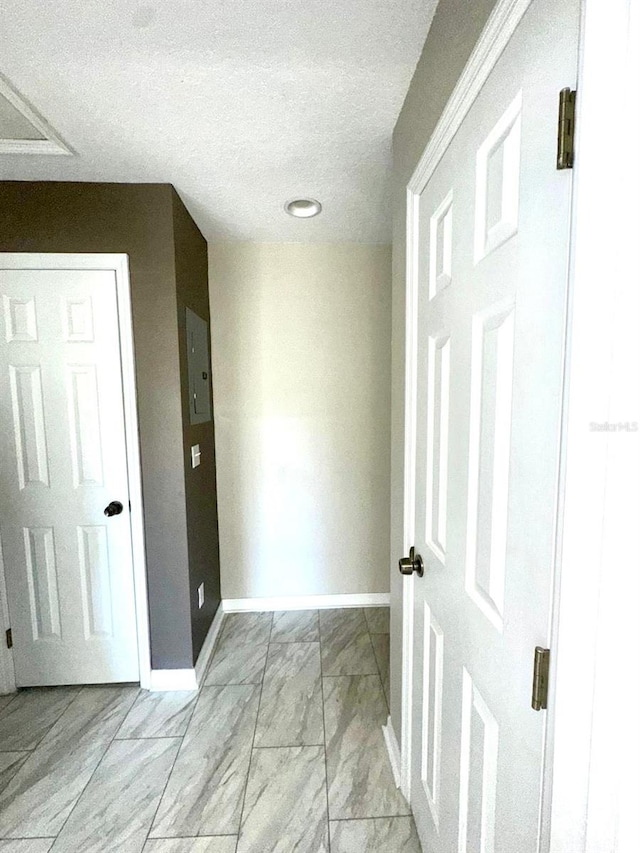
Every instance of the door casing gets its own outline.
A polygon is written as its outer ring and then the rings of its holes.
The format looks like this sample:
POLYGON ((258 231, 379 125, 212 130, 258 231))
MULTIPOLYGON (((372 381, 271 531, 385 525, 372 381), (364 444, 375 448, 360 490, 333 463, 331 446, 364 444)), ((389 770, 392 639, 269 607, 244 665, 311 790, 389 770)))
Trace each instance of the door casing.
MULTIPOLYGON (((127 452, 127 471, 131 503, 130 522, 131 526, 136 622, 138 641, 138 661, 141 687, 149 690, 151 679, 151 666, 145 544, 136 388, 129 266, 127 254, 0 253, 0 269, 66 270, 107 270, 115 273, 124 401, 125 429, 127 452)), ((0 694, 16 691, 16 686, 12 652, 2 640, 0 644, 0 694)), ((3 633, 10 627, 4 567, 0 550, 0 618, 3 633)))
POLYGON ((640 532, 640 341, 638 336, 640 264, 637 247, 640 222, 637 200, 640 190, 640 102, 636 94, 640 72, 640 11, 636 0, 583 0, 580 65, 578 78, 576 156, 570 268, 570 322, 566 355, 561 494, 558 539, 559 567, 555 592, 555 616, 552 628, 552 665, 542 826, 545 848, 555 853, 633 853, 640 848, 640 733, 636 719, 640 696, 638 603, 640 599, 640 532), (636 152, 618 172, 613 166, 610 116, 617 115, 616 132, 629 152, 636 152), (624 422, 621 431, 604 433, 591 429, 591 422, 624 422))

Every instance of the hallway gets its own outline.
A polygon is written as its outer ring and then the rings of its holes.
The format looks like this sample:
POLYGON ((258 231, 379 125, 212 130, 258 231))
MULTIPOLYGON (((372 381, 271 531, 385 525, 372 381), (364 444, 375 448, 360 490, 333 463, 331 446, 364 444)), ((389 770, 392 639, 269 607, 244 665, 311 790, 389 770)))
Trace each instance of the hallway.
POLYGON ((127 853, 363 853, 419 853, 420 848, 408 807, 394 784, 381 731, 388 714, 389 676, 389 611, 384 608, 227 614, 203 687, 198 693, 150 693, 128 686, 28 690, 0 700, 0 852, 19 853, 123 851, 127 853))

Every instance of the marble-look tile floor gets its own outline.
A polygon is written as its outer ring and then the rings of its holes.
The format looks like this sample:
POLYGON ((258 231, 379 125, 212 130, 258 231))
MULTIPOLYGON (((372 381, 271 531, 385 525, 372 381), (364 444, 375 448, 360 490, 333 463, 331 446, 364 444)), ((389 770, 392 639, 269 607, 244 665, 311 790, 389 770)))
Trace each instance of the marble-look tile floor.
POLYGON ((388 714, 389 680, 389 616, 387 608, 227 614, 200 692, 149 693, 130 686, 35 689, 0 698, 0 853, 264 853, 421 853, 411 812, 394 784, 381 731, 388 714))

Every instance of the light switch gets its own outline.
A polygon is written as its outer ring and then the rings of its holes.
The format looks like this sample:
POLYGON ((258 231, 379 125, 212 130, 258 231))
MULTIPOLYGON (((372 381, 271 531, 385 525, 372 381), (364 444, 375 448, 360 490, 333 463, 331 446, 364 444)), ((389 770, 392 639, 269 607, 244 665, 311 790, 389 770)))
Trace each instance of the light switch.
POLYGON ((192 468, 199 467, 201 460, 201 453, 199 444, 198 444, 191 447, 191 454, 192 468))

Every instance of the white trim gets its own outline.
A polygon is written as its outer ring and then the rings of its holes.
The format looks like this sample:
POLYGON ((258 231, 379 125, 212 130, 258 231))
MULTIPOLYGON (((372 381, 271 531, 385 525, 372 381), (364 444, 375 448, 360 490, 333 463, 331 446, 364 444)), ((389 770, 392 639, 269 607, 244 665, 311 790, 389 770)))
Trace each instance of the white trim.
POLYGON ((130 513, 138 650, 139 677, 141 688, 149 689, 151 669, 144 523, 140 459, 134 348, 128 258, 127 254, 5 253, 0 253, 0 267, 4 269, 43 269, 111 270, 115 273, 118 308, 122 368, 129 496, 132 508, 130 513))
POLYGON ((224 611, 221 603, 220 604, 213 619, 195 665, 195 676, 197 685, 200 687, 203 681, 218 638, 222 629, 224 618, 224 611))
MULTIPOLYGON (((404 553, 408 553, 415 535, 415 477, 417 332, 419 200, 420 196, 527 10, 532 0, 500 0, 494 8, 423 153, 407 185, 406 202, 406 296, 405 411, 404 532, 404 553)), ((414 579, 412 575, 403 580, 401 745, 401 787, 404 795, 410 802, 411 790, 411 758, 412 736, 414 616, 414 579)))
POLYGON ((10 103, 44 138, 32 140, 26 139, 0 139, 0 154, 31 155, 57 155, 70 156, 74 154, 72 150, 42 116, 38 114, 4 76, 0 73, 0 95, 10 103))
POLYGON ((401 723, 402 729, 401 767, 401 788, 406 800, 410 802, 411 792, 412 752, 412 742, 413 730, 412 726, 413 694, 414 627, 415 580, 413 576, 403 578, 402 649, 402 688, 401 723))
POLYGON ((225 613, 238 612, 261 612, 337 608, 390 606, 390 593, 369 593, 367 594, 349 594, 298 596, 259 598, 223 599, 222 606, 225 613))
MULTIPOLYGON (((403 553, 407 554, 414 543, 415 533, 415 502, 417 423, 417 348, 418 287, 419 239, 418 231, 419 217, 419 197, 407 188, 406 235, 407 254, 406 258, 405 355, 405 427, 403 517, 403 553)), ((402 578, 402 640, 401 757, 400 768, 401 788, 406 799, 410 802, 411 786, 413 668, 414 600, 415 579, 413 575, 402 578)))
POLYGON ((533 0, 500 0, 494 8, 472 53, 447 103, 425 150, 408 184, 409 192, 420 194, 423 190, 458 130, 532 1, 533 0))
POLYGON ((169 669, 151 670, 148 689, 153 692, 194 691, 198 689, 196 676, 196 672, 194 668, 186 668, 182 669, 169 669))
POLYGON ((640 849, 639 801, 638 686, 637 650, 640 645, 637 612, 639 598, 640 433, 591 431, 590 423, 640 422, 638 325, 638 283, 640 272, 636 243, 640 225, 637 207, 640 179, 637 157, 631 157, 622 172, 611 168, 610 115, 617 115, 616 132, 628 151, 636 152, 640 143, 640 111, 635 88, 640 70, 640 41, 637 0, 584 0, 576 128, 576 160, 570 280, 570 315, 564 407, 562 521, 558 545, 562 567, 552 634, 552 664, 544 807, 542 815, 544 849, 557 853, 626 853, 640 849))
POLYGON ((197 690, 202 686, 216 643, 221 631, 224 619, 224 613, 222 605, 220 605, 212 622, 196 662, 195 667, 179 669, 159 669, 151 670, 148 689, 153 692, 164 692, 197 690))
POLYGON ((52 140, 22 140, 0 139, 0 154, 5 155, 16 155, 21 156, 25 155, 52 156, 72 156, 73 152, 65 148, 61 148, 61 145, 52 140))
POLYGON ((396 788, 401 788, 401 782, 400 769, 401 757, 400 750, 393 727, 391 716, 389 716, 386 725, 382 727, 383 735, 387 749, 392 772, 396 786, 396 788))
MULTIPOLYGON (((135 593, 140 686, 144 689, 148 686, 151 672, 150 639, 143 502, 135 369, 135 358, 129 268, 127 254, 112 256, 110 262, 116 264, 115 271, 117 284, 125 415, 125 426, 127 449, 127 464, 131 505, 131 527, 135 593)), ((107 264, 109 256, 100 256, 107 264)))

